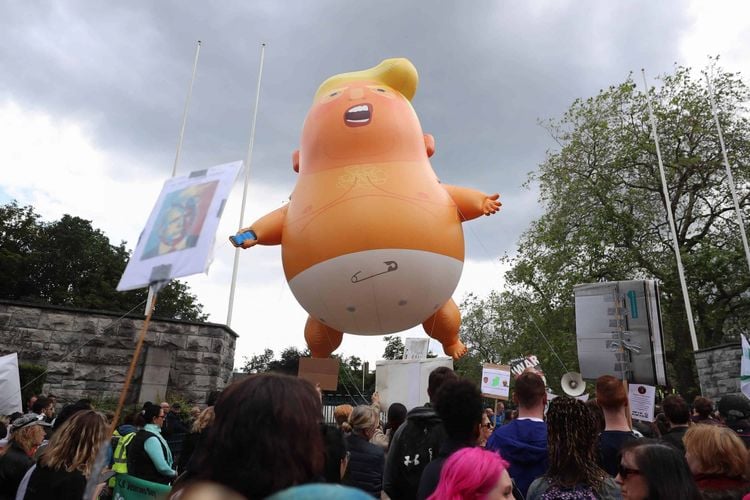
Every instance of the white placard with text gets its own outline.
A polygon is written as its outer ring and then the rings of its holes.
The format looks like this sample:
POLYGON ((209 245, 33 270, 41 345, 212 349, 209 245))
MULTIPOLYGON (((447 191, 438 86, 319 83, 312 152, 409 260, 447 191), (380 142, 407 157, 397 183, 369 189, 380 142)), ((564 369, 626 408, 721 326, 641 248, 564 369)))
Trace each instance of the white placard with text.
POLYGON ((631 416, 633 420, 637 420, 650 422, 654 422, 654 413, 656 389, 654 386, 639 384, 630 384, 628 394, 631 411, 631 416))

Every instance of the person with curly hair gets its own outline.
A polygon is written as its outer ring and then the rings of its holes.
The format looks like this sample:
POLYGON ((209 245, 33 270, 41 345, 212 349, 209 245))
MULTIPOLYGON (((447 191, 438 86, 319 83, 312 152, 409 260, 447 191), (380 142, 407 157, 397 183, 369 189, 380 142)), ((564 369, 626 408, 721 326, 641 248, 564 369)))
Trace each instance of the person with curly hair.
POLYGON ((24 500, 39 500, 53 498, 61 500, 80 500, 83 496, 87 481, 92 472, 97 455, 102 446, 108 442, 108 426, 104 415, 93 410, 82 410, 77 412, 58 428, 29 478, 24 500))
POLYGON ((561 395, 550 402, 547 414, 547 445, 549 461, 549 468, 547 472, 532 483, 526 495, 527 500, 594 498, 601 499, 619 499, 619 489, 615 482, 597 463, 597 438, 598 422, 594 413, 582 401, 561 395))
POLYGON ((514 499, 512 482, 507 470, 508 464, 498 453, 485 450, 479 447, 470 447, 461 449, 450 456, 446 461, 441 471, 439 482, 435 491, 427 500, 459 500, 472 499, 495 500, 510 500, 514 499))

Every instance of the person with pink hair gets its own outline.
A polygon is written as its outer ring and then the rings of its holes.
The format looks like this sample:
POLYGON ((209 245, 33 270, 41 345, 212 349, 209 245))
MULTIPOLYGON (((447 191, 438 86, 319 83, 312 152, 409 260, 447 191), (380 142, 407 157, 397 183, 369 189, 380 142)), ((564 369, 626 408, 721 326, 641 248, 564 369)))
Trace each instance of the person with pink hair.
POLYGON ((469 447, 461 449, 450 456, 443 466, 437 488, 427 500, 510 500, 514 499, 512 482, 507 470, 508 464, 497 452, 487 451, 479 447, 469 447))

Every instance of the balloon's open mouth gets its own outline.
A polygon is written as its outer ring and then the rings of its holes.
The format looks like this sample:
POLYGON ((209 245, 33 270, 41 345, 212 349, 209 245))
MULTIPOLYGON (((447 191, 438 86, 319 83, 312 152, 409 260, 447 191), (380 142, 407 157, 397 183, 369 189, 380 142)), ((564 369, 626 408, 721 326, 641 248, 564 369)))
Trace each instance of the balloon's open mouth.
POLYGON ((366 103, 351 107, 345 112, 344 119, 347 126, 354 127, 363 126, 370 123, 372 114, 372 108, 370 104, 366 103))

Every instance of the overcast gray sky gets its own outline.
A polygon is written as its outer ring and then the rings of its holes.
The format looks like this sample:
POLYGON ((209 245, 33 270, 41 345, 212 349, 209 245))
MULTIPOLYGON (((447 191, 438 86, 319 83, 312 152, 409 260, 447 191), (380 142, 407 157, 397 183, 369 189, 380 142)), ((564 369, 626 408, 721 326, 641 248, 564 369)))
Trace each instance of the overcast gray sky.
MULTIPOLYGON (((433 168, 444 182, 500 192, 504 205, 500 214, 466 223, 467 259, 455 301, 470 291, 483 295, 503 286, 498 256, 514 252, 520 234, 540 211, 534 190, 520 186, 555 145, 537 121, 561 116, 575 98, 587 97, 645 67, 653 85, 657 75, 672 71, 674 64, 703 66, 709 55, 720 55, 724 68, 746 73, 750 64, 750 19, 746 2, 652 1, 383 1, 377 2, 292 0, 205 2, 132 2, 116 4, 91 1, 7 3, 0 24, 0 204, 13 199, 32 205, 48 221, 67 213, 89 219, 116 243, 124 239, 132 249, 164 182, 171 172, 197 41, 203 40, 178 174, 246 157, 262 42, 267 44, 251 176, 250 198, 244 220, 248 223, 285 202, 295 183, 290 154, 297 148, 302 124, 317 86, 330 75, 370 67, 389 57, 408 57, 419 70, 420 84, 413 102, 425 132, 436 138, 433 168)), ((296 304, 284 281, 279 248, 257 248, 242 254, 232 329, 240 334, 236 361, 269 347, 277 352, 290 345, 303 346, 304 311, 296 304)), ((238 227, 241 187, 236 184, 217 237, 216 258, 208 274, 187 280, 214 322, 225 323, 233 253, 225 238, 238 227)), ((383 353, 384 342, 378 337, 346 336, 339 352, 374 361, 383 353)), ((423 336, 418 328, 403 336, 423 336)))

